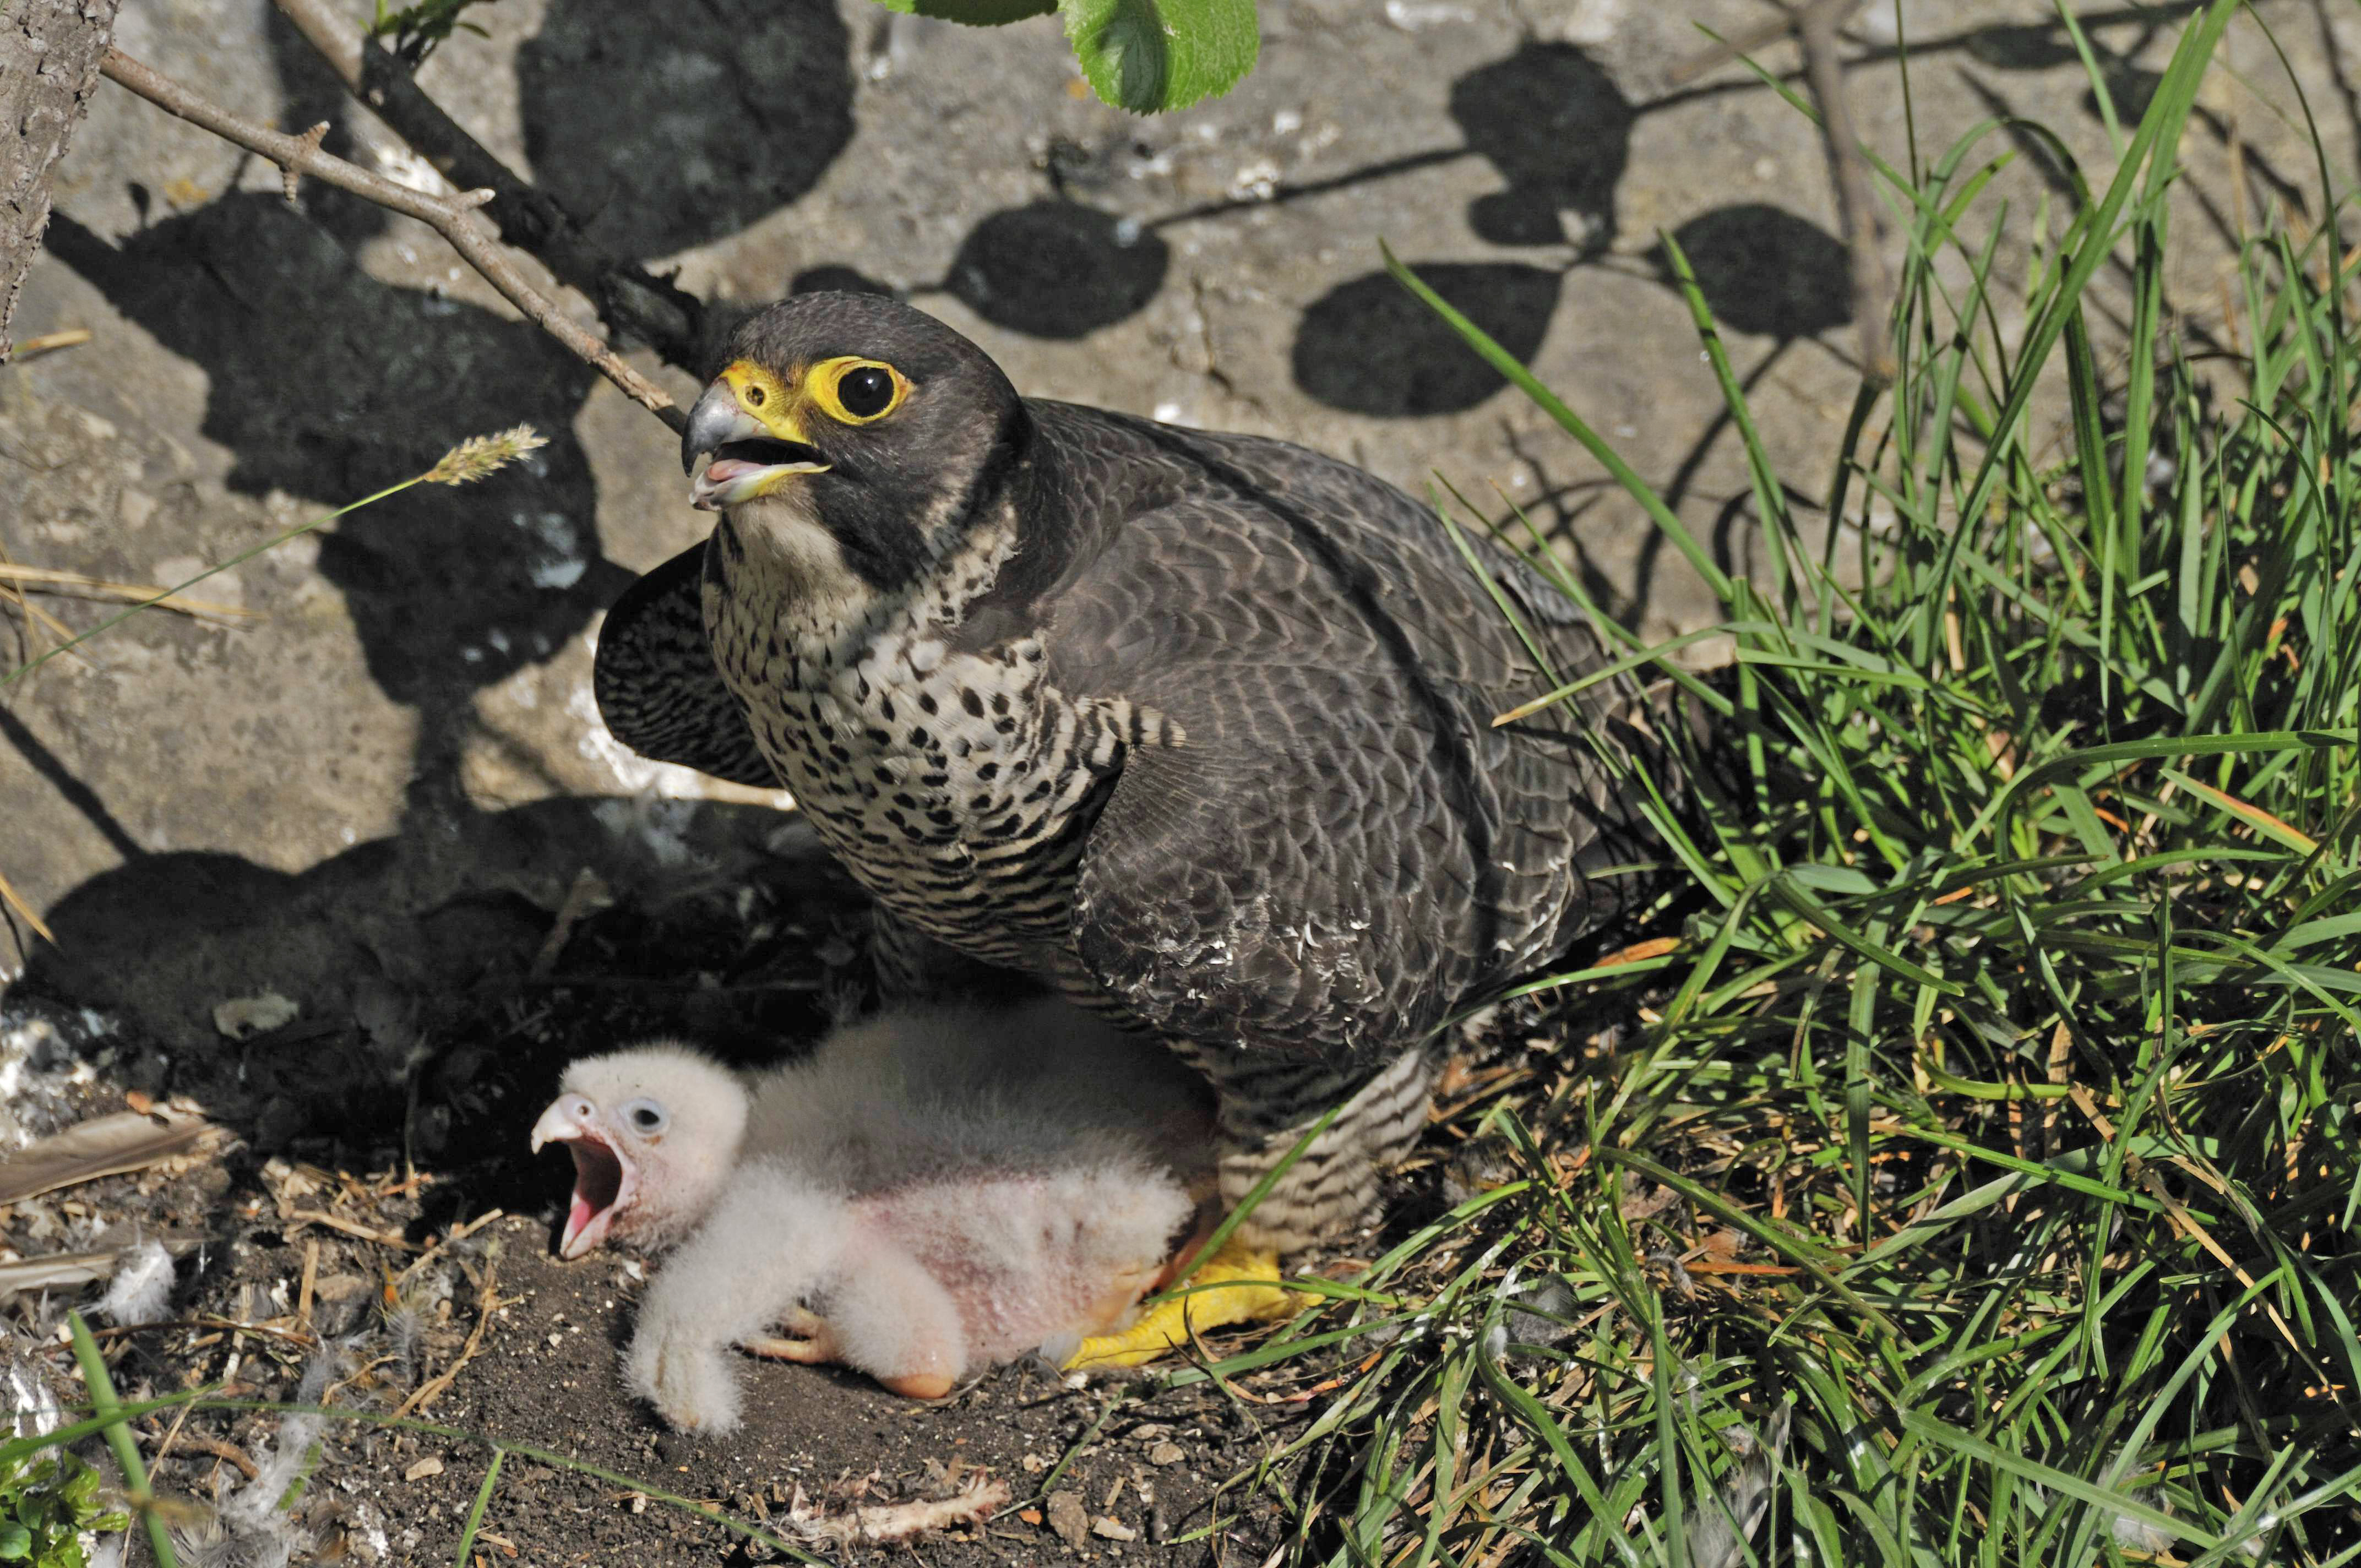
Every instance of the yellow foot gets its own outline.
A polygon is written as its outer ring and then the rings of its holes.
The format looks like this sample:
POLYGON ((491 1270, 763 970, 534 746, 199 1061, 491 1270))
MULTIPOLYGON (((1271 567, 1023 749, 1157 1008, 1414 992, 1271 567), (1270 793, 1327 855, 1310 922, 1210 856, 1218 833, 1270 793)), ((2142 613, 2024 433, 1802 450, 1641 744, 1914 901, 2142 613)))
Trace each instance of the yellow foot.
POLYGON ((1275 1254, 1245 1248, 1234 1237, 1169 1294, 1152 1299, 1129 1328, 1085 1339, 1078 1352, 1065 1364, 1068 1370, 1099 1370, 1143 1365, 1191 1343, 1191 1334, 1218 1327, 1286 1319, 1312 1302, 1310 1294, 1284 1289, 1275 1254))
POLYGON ((839 1347, 831 1326, 823 1319, 799 1306, 791 1306, 778 1326, 785 1330, 785 1336, 761 1336, 742 1341, 741 1347, 754 1356, 814 1365, 831 1365, 840 1359, 839 1347))

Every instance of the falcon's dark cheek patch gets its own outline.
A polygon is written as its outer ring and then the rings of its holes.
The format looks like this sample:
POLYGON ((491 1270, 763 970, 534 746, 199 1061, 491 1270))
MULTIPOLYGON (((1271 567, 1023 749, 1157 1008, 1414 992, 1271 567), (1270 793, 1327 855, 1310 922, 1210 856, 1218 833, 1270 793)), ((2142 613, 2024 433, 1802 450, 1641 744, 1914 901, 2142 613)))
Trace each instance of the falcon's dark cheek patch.
POLYGON ((899 591, 921 579, 930 564, 915 520, 924 515, 928 498, 891 483, 896 473, 889 465, 855 459, 812 481, 816 517, 838 545, 845 566, 870 589, 883 594, 899 591))
POLYGON ((822 514, 830 533, 837 540, 847 566, 869 587, 881 592, 898 590, 918 580, 928 562, 916 530, 901 521, 873 521, 866 518, 840 524, 833 508, 822 514))

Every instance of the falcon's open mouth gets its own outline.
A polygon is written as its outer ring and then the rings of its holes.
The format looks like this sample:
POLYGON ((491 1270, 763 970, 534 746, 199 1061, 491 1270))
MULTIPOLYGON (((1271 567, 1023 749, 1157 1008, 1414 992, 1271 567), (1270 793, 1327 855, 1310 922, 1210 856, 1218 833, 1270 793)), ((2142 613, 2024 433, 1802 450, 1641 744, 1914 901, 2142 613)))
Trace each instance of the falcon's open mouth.
POLYGON ((588 1253, 601 1244, 635 1185, 630 1167, 605 1142, 588 1135, 569 1141, 576 1169, 576 1182, 559 1246, 559 1256, 570 1260, 588 1253))
POLYGON ((699 510, 719 510, 765 496, 799 475, 826 471, 829 466, 818 451, 805 441, 806 430, 796 420, 786 389, 740 362, 711 382, 687 414, 681 433, 683 471, 696 476, 692 501, 699 510))
POLYGON ((768 494, 784 481, 798 475, 828 471, 829 466, 816 448, 800 443, 764 437, 728 442, 716 450, 693 486, 693 505, 701 510, 716 510, 768 494))
POLYGON ((532 1131, 532 1146, 536 1154, 546 1142, 566 1143, 575 1164, 576 1180, 557 1250, 562 1259, 574 1260, 595 1249, 606 1239, 616 1220, 635 1200, 637 1181, 633 1165, 588 1125, 597 1118, 597 1108, 586 1098, 569 1092, 552 1103, 543 1113, 532 1131))

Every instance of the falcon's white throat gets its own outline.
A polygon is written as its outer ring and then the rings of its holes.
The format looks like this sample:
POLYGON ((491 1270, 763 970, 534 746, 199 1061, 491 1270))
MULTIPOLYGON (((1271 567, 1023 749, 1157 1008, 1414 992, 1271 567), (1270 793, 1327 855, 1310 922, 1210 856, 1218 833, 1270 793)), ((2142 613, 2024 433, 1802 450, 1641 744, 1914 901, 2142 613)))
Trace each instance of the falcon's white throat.
POLYGON ((841 544, 821 521, 808 485, 791 481, 781 488, 728 509, 727 521, 747 555, 746 566, 760 578, 777 580, 790 628, 838 629, 863 619, 878 595, 847 563, 841 544))

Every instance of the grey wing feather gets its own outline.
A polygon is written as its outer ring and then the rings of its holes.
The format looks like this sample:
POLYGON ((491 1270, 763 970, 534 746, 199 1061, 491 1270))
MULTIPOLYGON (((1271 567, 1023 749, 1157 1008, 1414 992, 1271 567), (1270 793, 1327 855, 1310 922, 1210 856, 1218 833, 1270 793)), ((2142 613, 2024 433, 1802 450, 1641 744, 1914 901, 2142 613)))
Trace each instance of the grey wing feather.
POLYGON ((599 634, 592 685, 602 718, 615 737, 642 755, 691 768, 731 782, 764 788, 780 787, 775 773, 763 755, 742 708, 723 683, 708 641, 700 599, 706 545, 701 543, 646 574, 610 608, 599 634))
MULTIPOLYGON (((1629 817, 1589 737, 1621 743, 1615 715, 1634 694, 1613 682, 1528 723, 1492 729, 1491 714, 1546 687, 1544 676, 1431 517, 1406 496, 1355 469, 1280 444, 1122 424, 1160 461, 1200 475, 1187 497, 1127 519, 1052 604, 1051 674, 1069 693, 1123 696, 1178 721, 1182 744, 1132 751, 1084 850, 1074 909, 1075 946, 1088 970, 1154 1025, 1191 1038, 1351 1058, 1416 1036, 1479 988, 1529 966, 1614 907, 1613 893, 1583 875, 1629 848, 1629 817)), ((1587 628, 1538 613, 1530 619, 1559 678, 1596 666, 1601 656, 1587 628)), ((1497 554, 1487 563, 1520 599, 1545 608, 1554 597, 1521 565, 1497 554)))

